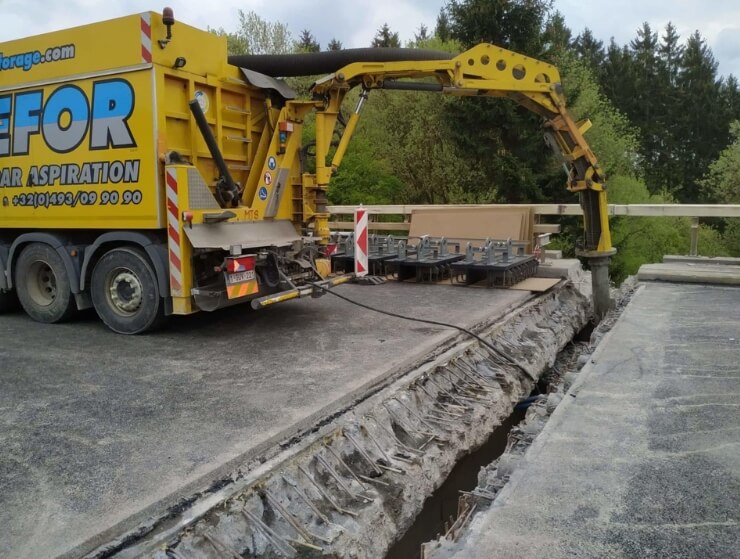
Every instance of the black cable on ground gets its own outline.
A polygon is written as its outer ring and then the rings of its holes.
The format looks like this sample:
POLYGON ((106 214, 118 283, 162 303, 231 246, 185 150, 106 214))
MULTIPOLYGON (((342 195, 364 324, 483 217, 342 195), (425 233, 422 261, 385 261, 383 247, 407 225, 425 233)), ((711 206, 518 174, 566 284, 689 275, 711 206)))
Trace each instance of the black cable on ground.
POLYGON ((477 340, 497 357, 502 359, 512 366, 516 368, 529 379, 536 383, 537 379, 533 377, 530 373, 519 364, 509 357, 501 353, 491 344, 475 333, 463 327, 454 324, 408 316, 380 309, 351 299, 323 286, 314 283, 310 283, 314 287, 350 303, 365 309, 392 317, 410 321, 429 324, 458 330, 477 340))

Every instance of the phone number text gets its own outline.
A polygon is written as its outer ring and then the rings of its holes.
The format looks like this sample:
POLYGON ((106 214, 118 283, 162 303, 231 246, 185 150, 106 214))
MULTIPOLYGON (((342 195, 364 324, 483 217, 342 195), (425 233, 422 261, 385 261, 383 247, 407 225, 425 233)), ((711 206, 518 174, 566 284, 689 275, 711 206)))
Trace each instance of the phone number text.
POLYGON ((18 206, 40 208, 46 208, 58 206, 66 206, 70 207, 98 205, 139 205, 142 201, 143 196, 140 190, 125 190, 123 191, 104 191, 100 192, 94 191, 56 192, 52 193, 38 192, 14 195, 12 199, 12 206, 18 206))

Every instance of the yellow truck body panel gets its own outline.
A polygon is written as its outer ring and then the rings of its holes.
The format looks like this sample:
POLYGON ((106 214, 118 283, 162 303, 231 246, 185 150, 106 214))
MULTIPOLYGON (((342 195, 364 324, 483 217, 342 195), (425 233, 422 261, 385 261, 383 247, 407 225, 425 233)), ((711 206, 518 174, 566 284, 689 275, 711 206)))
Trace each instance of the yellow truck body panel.
MULTIPOLYGON (((239 212, 238 220, 262 220, 265 201, 257 194, 277 177, 279 156, 267 157, 270 143, 261 137, 272 132, 266 124, 268 115, 277 120, 279 110, 266 108, 264 92, 245 83, 238 69, 227 64, 226 39, 177 22, 170 43, 158 44, 167 34, 161 15, 150 12, 0 44, 0 222, 4 228, 31 229, 159 229, 167 227, 163 154, 174 150, 195 166, 211 188, 218 174, 204 140, 192 120, 187 102, 197 98, 236 181, 248 187, 243 199, 248 208, 254 200, 258 210, 239 212), (248 181, 249 171, 256 161, 265 170, 248 181)), ((272 219, 291 219, 299 226, 300 215, 288 193, 281 198, 272 219)), ((300 181, 298 160, 290 160, 286 175, 300 181)))

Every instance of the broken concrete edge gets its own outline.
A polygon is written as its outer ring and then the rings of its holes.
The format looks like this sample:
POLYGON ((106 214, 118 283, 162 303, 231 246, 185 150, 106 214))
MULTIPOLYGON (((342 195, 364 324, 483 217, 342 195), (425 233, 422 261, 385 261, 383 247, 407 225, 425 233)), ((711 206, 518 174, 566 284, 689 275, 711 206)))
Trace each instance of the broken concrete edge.
POLYGON ((663 258, 663 263, 675 263, 725 265, 740 266, 740 258, 734 257, 718 257, 696 256, 672 255, 665 255, 663 258))
POLYGON ((506 450, 495 460, 481 469, 478 476, 479 482, 474 490, 461 494, 458 510, 463 512, 453 525, 449 535, 422 544, 421 559, 447 559, 464 550, 468 539, 484 520, 486 510, 504 506, 523 479, 522 462, 535 460, 545 442, 548 433, 556 431, 561 418, 576 397, 581 385, 587 380, 607 343, 613 328, 624 310, 645 286, 638 283, 636 276, 629 276, 614 294, 615 305, 592 332, 589 342, 581 342, 560 353, 553 367, 542 375, 552 375, 553 379, 548 385, 548 396, 531 403, 522 422, 510 431, 506 450), (572 367, 575 361, 578 367, 572 367))
MULTIPOLYGON (((356 389, 339 399, 335 400, 294 426, 257 445, 248 452, 235 457, 214 471, 188 485, 167 501, 160 501, 61 556, 60 559, 70 559, 82 556, 89 557, 106 557, 115 549, 122 549, 152 532, 172 523, 174 519, 191 516, 188 511, 201 509, 198 504, 204 499, 214 500, 223 499, 233 485, 247 479, 250 473, 278 456, 283 456, 308 436, 320 432, 322 428, 367 398, 382 390, 399 378, 433 360, 450 348, 471 338, 455 330, 448 329, 430 337, 425 344, 416 347, 413 355, 403 360, 389 364, 388 371, 356 389)), ((536 298, 536 294, 531 294, 524 302, 511 303, 495 314, 469 327, 472 332, 477 333, 506 318, 536 298)), ((554 289, 562 288, 562 283, 557 285, 554 289)))
MULTIPOLYGON (((257 445, 247 452, 233 458, 215 470, 188 485, 165 500, 160 501, 121 522, 62 555, 59 559, 70 559, 80 557, 105 557, 117 549, 122 549, 166 525, 171 525, 176 519, 192 516, 200 507, 195 504, 207 500, 222 500, 234 484, 247 479, 252 471, 262 470, 261 465, 269 463, 277 456, 283 456, 307 437, 314 434, 365 399, 377 393, 408 373, 435 359, 450 348, 471 338, 465 334, 449 329, 429 337, 426 343, 415 348, 414 355, 388 365, 388 372, 361 386, 341 398, 330 403, 292 427, 257 445)), ((472 332, 480 333, 499 321, 504 321, 511 315, 537 298, 532 294, 523 302, 511 303, 493 315, 469 327, 472 332)), ((561 282, 552 289, 561 289, 565 282, 561 282)))
MULTIPOLYGON (((193 558, 217 556, 225 550, 232 556, 272 556, 273 551, 289 557, 297 552, 290 544, 305 546, 332 556, 379 557, 406 531, 420 511, 426 498, 439 487, 461 456, 480 446, 511 412, 515 404, 530 391, 534 383, 519 373, 517 367, 501 363, 501 348, 492 357, 474 343, 451 359, 406 378, 400 390, 385 392, 357 407, 339 422, 335 431, 258 483, 220 505, 152 556, 159 559, 169 555, 193 558), (475 401, 451 369, 476 363, 479 387, 496 393, 475 401), (298 522, 313 540, 302 542, 284 535, 298 522), (468 401, 469 421, 449 419, 449 407, 460 412, 468 401), (278 517, 278 499, 289 514, 278 517), (356 475, 368 482, 383 484, 365 486, 356 475), (338 472, 341 463, 351 475, 338 472), (333 468, 326 463, 335 457, 333 468)), ((512 358, 536 378, 586 321, 586 301, 572 289, 564 289, 516 314, 514 320, 494 326, 485 336, 495 345, 506 350, 517 344, 512 358)))
MULTIPOLYGON (((156 552, 163 545, 188 547, 187 557, 206 557, 209 552, 197 549, 204 541, 207 548, 214 546, 202 537, 193 544, 193 535, 205 530, 210 534, 220 525, 219 516, 228 506, 249 501, 256 515, 264 512, 255 488, 273 487, 275 495, 282 495, 283 484, 276 488, 277 472, 290 470, 295 473, 297 464, 312 459, 326 445, 321 441, 342 439, 337 452, 348 460, 356 459, 342 434, 349 429, 370 448, 378 446, 364 438, 362 418, 367 410, 376 411, 383 402, 403 390, 408 403, 422 403, 417 390, 413 398, 408 396, 411 384, 466 352, 481 356, 482 349, 477 342, 460 341, 463 337, 456 334, 435 352, 435 358, 388 379, 384 388, 355 401, 354 407, 324 426, 312 432, 288 449, 281 449, 260 463, 246 463, 223 479, 223 485, 213 492, 196 494, 179 510, 145 524, 92 553, 87 557, 137 557, 156 552)), ((588 317, 588 302, 569 284, 561 284, 547 294, 510 310, 502 319, 500 314, 483 328, 485 337, 503 354, 518 346, 520 354, 511 356, 536 376, 552 364, 560 346, 565 345, 586 322, 588 317), (539 336, 550 341, 545 351, 531 340, 539 336), (567 323, 567 328, 559 327, 558 321, 567 323)), ((446 477, 459 457, 483 443, 498 422, 509 415, 521 396, 528 394, 532 383, 510 365, 502 378, 512 385, 497 412, 491 413, 491 401, 477 411, 475 435, 464 433, 454 447, 441 452, 435 447, 433 461, 421 460, 425 468, 416 474, 426 480, 415 498, 403 499, 399 513, 403 519, 387 523, 379 532, 375 528, 370 535, 384 534, 385 548, 403 533, 421 508, 424 500, 446 477)), ((387 436, 394 429, 393 420, 385 414, 386 430, 371 428, 377 441, 390 450, 398 441, 387 436)), ((366 535, 351 531, 350 536, 343 538, 342 549, 353 548, 364 557, 376 556, 357 543, 366 535)), ((245 526, 240 526, 236 538, 238 545, 249 547, 239 534, 249 533, 252 543, 260 539, 245 526)), ((437 385, 447 387, 448 391, 456 390, 449 376, 437 379, 437 385)), ((373 526, 378 510, 361 515, 367 518, 367 527, 373 526)), ((303 519, 317 530, 316 519, 309 514, 303 519)), ((437 388, 429 388, 424 394, 440 395, 437 388)), ((239 512, 244 505, 240 504, 236 513, 243 525, 244 514, 239 512)), ((312 495, 325 504, 321 495, 312 495)), ((262 538, 260 545, 270 547, 262 538)), ((490 367, 506 368, 494 363, 490 367)), ((409 415, 406 421, 417 421, 409 415)), ((357 481, 346 479, 350 485, 357 481)), ((499 388, 496 394, 505 395, 499 388)), ((353 522, 355 527, 363 523, 353 522)))
POLYGON ((681 263, 665 263, 663 264, 645 264, 640 267, 637 276, 640 281, 658 281, 674 283, 692 283, 716 285, 740 285, 740 266, 728 265, 681 263))

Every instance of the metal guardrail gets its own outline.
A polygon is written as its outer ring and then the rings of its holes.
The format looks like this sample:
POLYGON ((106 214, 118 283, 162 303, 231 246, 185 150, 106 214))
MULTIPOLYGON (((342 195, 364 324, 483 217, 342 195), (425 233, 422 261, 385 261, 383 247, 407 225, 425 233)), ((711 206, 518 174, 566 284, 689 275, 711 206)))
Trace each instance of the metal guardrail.
MULTIPOLYGON (((690 255, 695 256, 698 252, 699 218, 717 217, 726 218, 740 218, 740 204, 730 205, 687 204, 609 204, 609 216, 654 217, 693 217, 690 234, 691 242, 690 255)), ((402 222, 384 222, 370 221, 368 229, 378 231, 408 231, 410 226, 410 216, 415 209, 469 208, 509 208, 514 209, 533 208, 538 223, 540 216, 569 216, 582 215, 582 210, 579 204, 452 204, 448 205, 375 205, 365 206, 370 216, 387 215, 396 215, 404 217, 402 222)), ((357 206, 345 205, 332 205, 327 207, 327 211, 333 216, 352 216, 357 206)), ((536 223, 534 229, 535 234, 558 233, 560 229, 558 224, 536 223)), ((329 222, 329 227, 334 230, 346 230, 352 228, 352 222, 347 219, 329 222)))
MULTIPOLYGON (((609 204, 609 215, 614 216, 665 217, 740 217, 740 204, 734 205, 673 204, 609 204)), ((582 215, 582 210, 579 204, 452 204, 448 205, 376 205, 364 206, 370 214, 383 215, 410 215, 414 209, 464 208, 468 207, 487 208, 533 208, 536 215, 545 216, 570 215, 582 215)), ((343 215, 352 214, 357 206, 343 205, 333 205, 326 208, 331 215, 343 215)))

